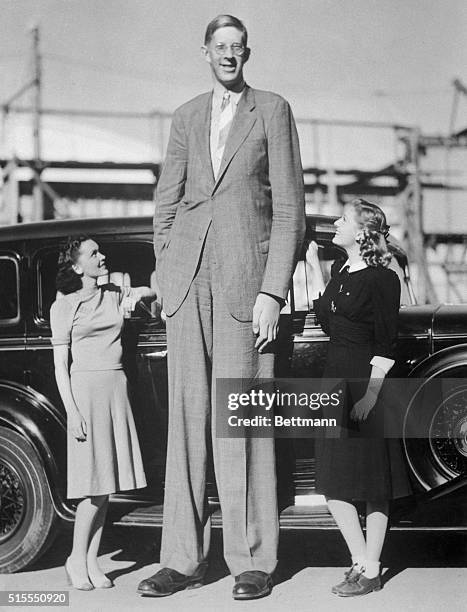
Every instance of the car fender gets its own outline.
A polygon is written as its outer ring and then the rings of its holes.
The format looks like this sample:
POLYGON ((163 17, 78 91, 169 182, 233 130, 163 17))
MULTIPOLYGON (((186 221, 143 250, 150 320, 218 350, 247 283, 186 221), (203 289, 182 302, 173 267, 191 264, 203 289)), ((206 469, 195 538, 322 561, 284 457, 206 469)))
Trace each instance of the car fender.
POLYGON ((431 378, 435 376, 440 376, 456 367, 467 367, 467 343, 445 348, 432 354, 419 363, 410 373, 410 378, 431 378))
POLYGON ((66 501, 66 446, 63 442, 66 436, 66 423, 63 415, 47 398, 33 389, 10 381, 0 380, 0 425, 13 429, 27 440, 37 452, 43 464, 49 487, 50 493, 56 512, 63 520, 70 521, 74 519, 74 513, 66 501))

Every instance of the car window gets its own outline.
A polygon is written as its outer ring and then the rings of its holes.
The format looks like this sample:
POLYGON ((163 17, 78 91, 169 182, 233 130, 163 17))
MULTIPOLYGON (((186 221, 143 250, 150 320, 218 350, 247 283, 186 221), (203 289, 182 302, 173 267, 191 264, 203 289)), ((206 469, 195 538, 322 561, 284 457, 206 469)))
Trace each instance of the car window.
MULTIPOLYGON (((102 253, 106 256, 106 264, 110 274, 104 278, 102 282, 110 282, 120 286, 154 286, 155 280, 154 268, 155 262, 152 244, 139 242, 107 242, 97 239, 102 253)), ((37 288, 38 292, 37 299, 37 314, 42 322, 48 322, 51 303, 55 302, 56 296, 55 279, 56 279, 59 248, 57 244, 57 247, 45 250, 39 254, 36 260, 37 288)), ((160 314, 155 303, 147 309, 139 306, 132 314, 132 317, 149 317, 160 318, 160 314)))
POLYGON ((19 321, 19 273, 18 262, 13 257, 3 254, 0 258, 0 326, 15 324, 19 321))
MULTIPOLYGON (((312 296, 313 298, 314 289, 310 280, 306 265, 303 257, 298 262, 293 277, 293 301, 295 313, 303 311, 309 312, 313 309, 312 296)), ((331 243, 320 244, 318 253, 325 284, 329 281, 331 272, 331 267, 335 259, 345 257, 343 251, 331 243)))

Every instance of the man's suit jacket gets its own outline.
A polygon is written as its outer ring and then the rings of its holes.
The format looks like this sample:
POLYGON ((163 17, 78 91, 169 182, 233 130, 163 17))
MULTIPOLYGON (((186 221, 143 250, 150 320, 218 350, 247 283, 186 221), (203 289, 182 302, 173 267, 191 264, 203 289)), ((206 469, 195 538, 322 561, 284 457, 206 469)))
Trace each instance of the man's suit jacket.
POLYGON ((305 224, 303 178, 297 133, 290 107, 284 99, 273 93, 252 89, 247 86, 239 101, 226 144, 218 176, 213 175, 210 152, 210 122, 212 93, 202 94, 177 109, 174 115, 165 163, 158 182, 155 196, 154 241, 157 280, 161 290, 164 310, 170 316, 176 312, 186 296, 197 269, 205 237, 211 224, 215 235, 216 256, 221 269, 225 297, 230 313, 240 321, 251 321, 254 303, 260 291, 282 298, 286 297, 299 250, 304 236, 305 224))

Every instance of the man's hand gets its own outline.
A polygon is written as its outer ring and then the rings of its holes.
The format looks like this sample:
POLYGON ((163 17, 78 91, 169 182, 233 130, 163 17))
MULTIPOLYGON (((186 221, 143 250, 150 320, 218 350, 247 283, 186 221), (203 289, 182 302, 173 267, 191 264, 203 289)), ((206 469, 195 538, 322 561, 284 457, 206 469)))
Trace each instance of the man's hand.
POLYGON ((67 415, 68 428, 71 433, 76 440, 81 441, 86 441, 87 431, 86 421, 78 410, 75 410, 67 415))
POLYGON ((277 300, 266 294, 259 293, 257 297, 253 310, 253 321, 252 325, 253 333, 258 336, 256 341, 255 346, 259 353, 262 353, 268 344, 275 340, 277 336, 280 311, 280 306, 277 300))

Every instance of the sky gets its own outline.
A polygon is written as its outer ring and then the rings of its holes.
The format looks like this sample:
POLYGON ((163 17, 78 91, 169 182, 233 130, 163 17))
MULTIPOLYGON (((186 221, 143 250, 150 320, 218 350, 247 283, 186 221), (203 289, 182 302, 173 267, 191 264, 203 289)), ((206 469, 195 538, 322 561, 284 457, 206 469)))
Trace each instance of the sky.
MULTIPOLYGON (((252 56, 245 68, 246 81, 254 87, 275 91, 288 99, 297 118, 370 120, 422 126, 423 131, 447 133, 453 97, 452 80, 457 77, 467 84, 467 2, 460 0, 237 0, 227 1, 207 0, 0 0, 0 102, 5 100, 27 81, 31 73, 31 38, 28 28, 35 23, 40 27, 43 70, 43 107, 148 112, 155 109, 172 112, 178 105, 211 87, 210 71, 199 50, 207 23, 217 14, 228 12, 241 18, 247 25, 252 56)), ((117 156, 136 148, 140 157, 154 156, 157 126, 147 120, 131 121, 68 119, 44 120, 44 141, 48 156, 117 156)), ((353 148, 357 159, 382 163, 382 148, 386 154, 394 148, 394 136, 379 131, 370 137, 334 131, 326 130, 327 143, 320 155, 337 163, 350 163, 353 148)), ((30 126, 24 117, 9 120, 7 141, 20 151, 30 143, 30 126)), ((467 96, 460 101, 455 128, 467 126, 467 96)), ((310 134, 303 134, 302 145, 309 162, 316 161, 310 134)), ((27 104, 31 96, 25 95, 20 102, 27 104)))

